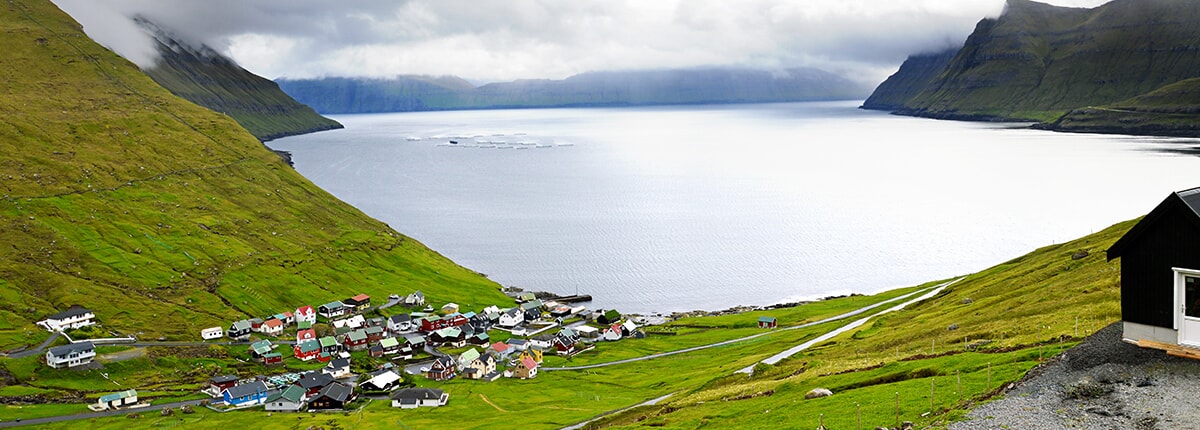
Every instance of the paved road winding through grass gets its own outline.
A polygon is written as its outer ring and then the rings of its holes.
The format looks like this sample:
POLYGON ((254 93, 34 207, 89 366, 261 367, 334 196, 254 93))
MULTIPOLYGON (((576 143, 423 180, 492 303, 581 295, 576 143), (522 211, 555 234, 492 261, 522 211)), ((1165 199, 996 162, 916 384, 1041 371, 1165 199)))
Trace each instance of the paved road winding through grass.
MULTIPOLYGON (((944 283, 877 303, 849 312, 817 321, 725 341, 677 350, 603 363, 566 367, 548 367, 540 368, 541 371, 560 371, 583 370, 654 359, 716 347, 745 341, 774 333, 778 331, 792 330, 810 327, 859 315, 886 304, 906 299, 913 296, 925 293, 919 297, 867 317, 823 335, 831 337, 844 331, 856 327, 872 317, 899 309, 909 304, 931 297, 945 288, 963 279, 959 278, 944 283)), ((772 359, 776 362, 810 346, 806 343, 767 359, 772 359)))

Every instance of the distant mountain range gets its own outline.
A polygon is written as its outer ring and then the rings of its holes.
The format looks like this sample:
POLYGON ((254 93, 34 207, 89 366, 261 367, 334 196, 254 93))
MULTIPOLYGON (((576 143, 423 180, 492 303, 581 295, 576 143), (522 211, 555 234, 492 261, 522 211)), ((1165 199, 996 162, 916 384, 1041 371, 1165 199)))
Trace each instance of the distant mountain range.
POLYGON ((832 73, 812 68, 803 68, 769 71, 739 68, 698 68, 671 70, 599 72, 584 73, 561 80, 521 80, 476 86, 458 77, 400 76, 392 79, 332 78, 296 80, 283 79, 276 81, 286 94, 324 114, 392 112, 469 109, 558 107, 626 106, 645 105, 779 102, 862 98, 869 92, 868 88, 832 73))
POLYGON ((229 115, 256 137, 263 141, 288 136, 343 127, 339 122, 318 115, 312 108, 299 103, 280 90, 275 83, 243 69, 233 61, 205 45, 194 46, 174 35, 172 31, 139 17, 137 22, 154 36, 161 59, 156 66, 143 71, 157 83, 177 96, 217 112, 229 115))
POLYGON ((1195 120, 1199 119, 1193 78, 1200 77, 1200 8, 1191 0, 1117 0, 1092 9, 1058 7, 1025 0, 1010 0, 1000 18, 982 20, 962 47, 938 53, 912 56, 868 98, 862 107, 925 117, 977 120, 1019 120, 1043 122, 1041 127, 1056 130, 1144 134, 1197 135, 1195 120))

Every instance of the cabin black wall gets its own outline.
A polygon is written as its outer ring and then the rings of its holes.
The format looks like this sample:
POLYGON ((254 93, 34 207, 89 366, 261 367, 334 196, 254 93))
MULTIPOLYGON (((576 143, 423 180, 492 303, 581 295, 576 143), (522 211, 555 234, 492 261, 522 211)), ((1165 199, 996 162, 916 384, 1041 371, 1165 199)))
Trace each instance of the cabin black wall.
POLYGON ((1122 270, 1121 291, 1122 319, 1130 322, 1172 329, 1175 313, 1174 304, 1174 273, 1172 268, 1184 268, 1200 270, 1200 228, 1197 228, 1196 215, 1179 200, 1163 202, 1171 206, 1133 241, 1123 251, 1120 257, 1122 270))

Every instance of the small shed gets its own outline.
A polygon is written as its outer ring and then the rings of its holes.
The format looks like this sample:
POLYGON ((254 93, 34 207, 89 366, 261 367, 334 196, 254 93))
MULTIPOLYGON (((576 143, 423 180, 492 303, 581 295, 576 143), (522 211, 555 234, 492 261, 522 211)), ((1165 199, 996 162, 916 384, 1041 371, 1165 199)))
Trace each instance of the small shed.
POLYGON ((201 335, 202 339, 206 340, 219 339, 224 337, 224 331, 222 327, 218 326, 216 327, 212 327, 201 330, 201 335))
POLYGON ((777 321, 775 317, 767 316, 763 316, 758 319, 758 328, 777 328, 777 321))
POLYGON ((116 409, 138 403, 137 391, 132 389, 124 391, 106 395, 99 397, 95 410, 101 410, 116 409))
POLYGON ((1125 341, 1144 347, 1163 349, 1173 354, 1200 357, 1200 187, 1172 193, 1107 250, 1107 260, 1121 259, 1121 308, 1125 341))

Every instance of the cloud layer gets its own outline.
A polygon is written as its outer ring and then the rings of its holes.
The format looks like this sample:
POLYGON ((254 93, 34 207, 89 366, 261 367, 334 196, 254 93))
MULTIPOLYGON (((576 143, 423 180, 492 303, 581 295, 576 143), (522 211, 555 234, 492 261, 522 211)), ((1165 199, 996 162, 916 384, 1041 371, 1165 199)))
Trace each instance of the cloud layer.
MULTIPOLYGON (((205 43, 228 55, 248 70, 269 78, 339 76, 387 77, 402 74, 456 75, 479 82, 528 78, 561 78, 586 71, 711 66, 747 66, 767 68, 806 66, 819 67, 866 81, 877 81, 894 70, 908 54, 935 50, 961 43, 981 18, 1000 14, 1005 0, 568 0, 403 0, 399 1, 237 0, 184 1, 180 0, 53 0, 81 23, 90 36, 143 67, 152 65, 155 57, 152 41, 127 18, 141 14, 195 42, 205 43)), ((1056 0, 1056 5, 1092 7, 1108 0, 1056 0)))

